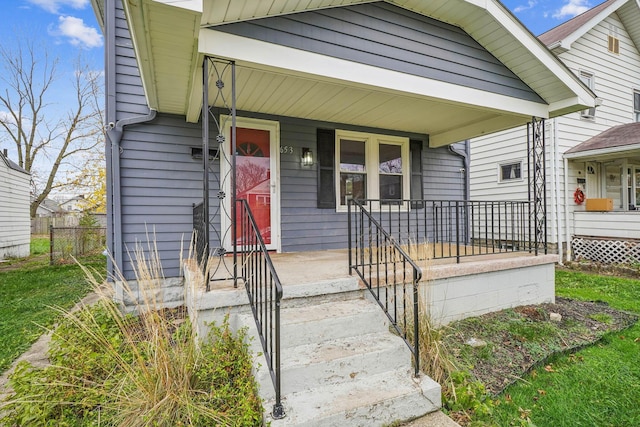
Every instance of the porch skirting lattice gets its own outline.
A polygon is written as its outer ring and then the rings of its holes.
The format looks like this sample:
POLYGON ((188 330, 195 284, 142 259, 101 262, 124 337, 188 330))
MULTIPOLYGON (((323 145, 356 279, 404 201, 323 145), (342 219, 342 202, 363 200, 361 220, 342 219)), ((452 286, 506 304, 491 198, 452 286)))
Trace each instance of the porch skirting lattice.
POLYGON ((574 258, 576 260, 587 260, 605 263, 614 263, 627 264, 640 262, 640 240, 628 239, 579 236, 573 236, 571 244, 574 258))

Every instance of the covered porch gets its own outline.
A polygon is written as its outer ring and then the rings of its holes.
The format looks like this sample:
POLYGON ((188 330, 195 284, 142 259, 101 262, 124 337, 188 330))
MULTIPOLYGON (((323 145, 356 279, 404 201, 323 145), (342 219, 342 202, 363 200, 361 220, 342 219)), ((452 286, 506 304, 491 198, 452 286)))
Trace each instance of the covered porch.
POLYGON ((640 257, 640 142, 638 135, 640 124, 636 122, 613 127, 595 136, 567 151, 564 156, 568 166, 568 174, 576 177, 577 192, 582 191, 584 195, 584 203, 577 203, 572 213, 570 228, 573 260, 588 260, 606 263, 636 263, 640 257))

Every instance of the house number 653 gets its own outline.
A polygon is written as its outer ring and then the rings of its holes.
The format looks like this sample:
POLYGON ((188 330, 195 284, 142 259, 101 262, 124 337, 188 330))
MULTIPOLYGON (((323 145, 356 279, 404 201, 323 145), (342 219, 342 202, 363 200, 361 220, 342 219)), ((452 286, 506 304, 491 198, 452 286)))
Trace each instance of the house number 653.
POLYGON ((294 150, 293 146, 286 145, 282 145, 280 148, 280 153, 283 154, 293 154, 294 150))

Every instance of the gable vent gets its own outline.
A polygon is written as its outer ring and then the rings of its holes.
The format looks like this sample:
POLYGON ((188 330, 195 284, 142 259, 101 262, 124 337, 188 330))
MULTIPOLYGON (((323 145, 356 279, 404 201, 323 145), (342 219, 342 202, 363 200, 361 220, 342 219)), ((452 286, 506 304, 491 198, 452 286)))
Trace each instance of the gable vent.
POLYGON ((619 38, 620 31, 618 27, 612 24, 609 24, 608 45, 608 51, 615 54, 619 54, 619 42, 620 36, 619 38))
POLYGON ((610 35, 608 35, 608 51, 613 53, 615 54, 619 54, 619 39, 614 36, 610 35))

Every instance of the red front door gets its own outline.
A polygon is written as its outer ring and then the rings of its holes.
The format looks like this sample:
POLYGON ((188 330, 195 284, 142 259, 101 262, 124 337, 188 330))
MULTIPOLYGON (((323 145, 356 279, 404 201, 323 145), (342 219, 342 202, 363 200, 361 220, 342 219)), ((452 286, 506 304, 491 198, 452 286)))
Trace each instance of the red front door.
MULTIPOLYGON (((270 132, 265 130, 236 127, 236 199, 246 199, 254 216, 257 226, 266 245, 271 245, 271 190, 272 186, 271 179, 270 136, 270 132)), ((240 236, 240 229, 236 228, 236 236, 240 236)), ((243 244, 239 237, 238 244, 243 244)))

